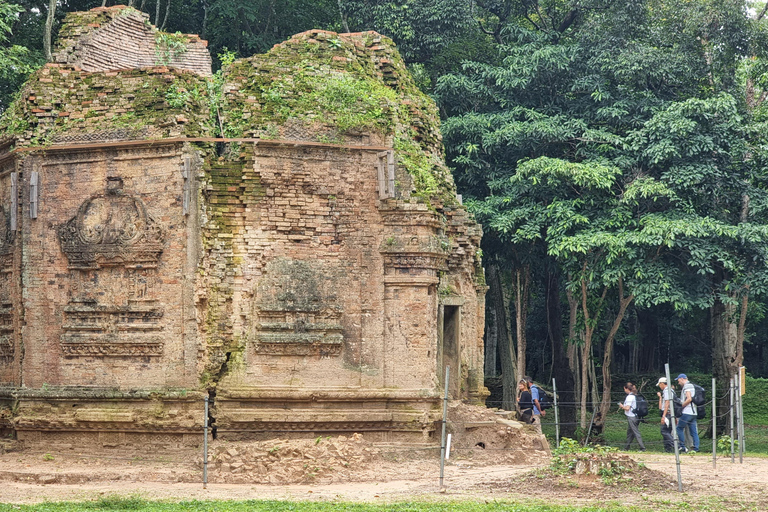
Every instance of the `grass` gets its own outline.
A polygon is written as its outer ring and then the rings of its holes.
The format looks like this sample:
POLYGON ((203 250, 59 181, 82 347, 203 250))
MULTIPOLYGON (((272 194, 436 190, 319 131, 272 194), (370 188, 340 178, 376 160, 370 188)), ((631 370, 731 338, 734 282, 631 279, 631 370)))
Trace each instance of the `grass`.
POLYGON ((450 510, 452 512, 626 512, 653 510, 649 508, 628 507, 618 503, 610 503, 598 506, 582 506, 556 505, 527 501, 523 503, 508 501, 474 502, 409 502, 365 504, 338 502, 241 501, 189 501, 174 503, 170 502, 148 501, 138 497, 123 498, 109 497, 90 502, 62 502, 31 505, 8 505, 0 504, 0 512, 21 511, 51 512, 104 511, 121 511, 138 510, 150 512, 202 511, 209 512, 280 512, 284 511, 299 512, 326 512, 335 511, 370 512, 433 512, 450 510))
MULTIPOLYGON (((590 440, 604 445, 623 449, 626 438, 627 422, 623 413, 619 411, 609 414, 602 436, 591 435, 590 440)), ((639 428, 645 445, 648 452, 654 452, 663 453, 664 449, 660 430, 659 417, 653 409, 639 428)), ((747 455, 768 455, 768 427, 761 425, 745 425, 745 445, 747 455)), ((702 453, 711 453, 712 445, 711 436, 707 435, 707 431, 711 424, 711 417, 697 422, 700 434, 700 449, 702 453)), ((554 449, 555 442, 555 427, 545 419, 542 425, 542 429, 554 449)), ((634 440, 629 451, 636 451, 640 448, 634 440)), ((554 422, 554 415, 548 414, 547 419, 554 422)))

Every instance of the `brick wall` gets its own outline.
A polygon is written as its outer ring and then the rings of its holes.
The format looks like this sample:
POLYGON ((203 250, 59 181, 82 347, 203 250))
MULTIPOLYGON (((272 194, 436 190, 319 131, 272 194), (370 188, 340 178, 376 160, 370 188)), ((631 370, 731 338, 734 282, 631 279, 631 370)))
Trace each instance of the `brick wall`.
POLYGON ((47 65, 36 73, 4 121, 14 137, 0 155, 0 194, 6 227, 9 223, 11 174, 18 176, 18 228, 5 230, 0 254, 8 270, 0 274, 0 355, 0 401, 25 387, 15 426, 20 437, 32 444, 52 441, 73 447, 78 435, 102 447, 127 446, 164 431, 160 446, 184 446, 200 423, 203 393, 212 396, 212 413, 222 437, 271 437, 277 432, 372 432, 382 440, 425 439, 434 431, 445 366, 451 366, 451 396, 480 402, 484 399, 482 343, 485 287, 478 252, 481 230, 458 201, 442 155, 435 105, 418 91, 389 40, 373 33, 345 35, 316 31, 300 34, 263 56, 236 62, 228 71, 221 125, 241 132, 239 141, 215 139, 204 77, 166 67, 86 72, 67 59, 101 55, 84 49, 89 44, 108 49, 96 36, 131 37, 145 29, 132 10, 93 10, 65 28, 60 55, 67 63, 47 65), (370 87, 381 101, 381 118, 344 130, 344 110, 320 97, 313 111, 297 109, 318 71, 329 86, 370 87), (274 76, 284 80, 281 103, 267 93, 274 76))
POLYGON ((207 44, 196 35, 178 35, 161 33, 149 21, 149 15, 125 6, 115 6, 104 8, 96 8, 90 11, 70 13, 65 18, 54 55, 54 62, 76 67, 88 72, 98 72, 151 67, 163 65, 205 76, 211 75, 211 58, 206 48, 207 44))

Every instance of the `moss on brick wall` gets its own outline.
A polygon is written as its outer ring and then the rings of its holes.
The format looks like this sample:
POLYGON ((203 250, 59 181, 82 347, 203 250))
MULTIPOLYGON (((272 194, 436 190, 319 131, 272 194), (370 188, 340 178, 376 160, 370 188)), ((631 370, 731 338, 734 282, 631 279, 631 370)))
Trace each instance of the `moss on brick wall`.
POLYGON ((210 136, 212 123, 209 113, 208 91, 205 78, 193 74, 160 67, 143 70, 97 73, 88 73, 56 64, 49 64, 36 72, 23 89, 19 98, 0 119, 0 136, 15 137, 17 146, 43 146, 59 142, 88 140, 89 134, 95 140, 164 138, 182 136, 210 136))
POLYGON ((226 135, 234 137, 295 138, 320 142, 349 142, 362 133, 371 133, 395 147, 399 165, 405 168, 413 179, 415 195, 434 202, 455 204, 455 188, 449 171, 444 164, 438 112, 433 101, 418 90, 391 40, 376 33, 344 34, 315 30, 297 35, 262 55, 236 61, 226 70, 222 111, 226 135))

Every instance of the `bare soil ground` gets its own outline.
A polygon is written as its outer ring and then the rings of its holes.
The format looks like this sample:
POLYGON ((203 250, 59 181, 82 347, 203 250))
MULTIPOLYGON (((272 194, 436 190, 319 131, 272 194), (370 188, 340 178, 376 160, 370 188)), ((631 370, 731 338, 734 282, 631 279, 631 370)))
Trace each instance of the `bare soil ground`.
POLYGON ((687 504, 685 510, 699 510, 696 504, 721 503, 742 510, 768 510, 768 459, 751 457, 732 464, 729 457, 718 459, 716 470, 707 454, 686 455, 680 458, 684 492, 677 492, 676 469, 674 455, 648 454, 630 454, 632 461, 644 462, 629 474, 629 479, 614 485, 605 485, 601 479, 592 475, 556 476, 547 473, 548 457, 521 457, 518 450, 491 451, 478 448, 457 451, 445 466, 444 487, 439 486, 439 463, 436 450, 389 449, 372 445, 358 435, 347 438, 325 438, 318 440, 277 440, 259 443, 213 443, 208 488, 203 488, 201 454, 189 453, 166 458, 112 457, 70 454, 52 454, 25 451, 0 454, 0 503, 31 504, 46 501, 84 501, 106 496, 139 496, 151 500, 243 500, 247 499, 314 500, 365 502, 472 500, 531 500, 537 498, 552 503, 577 504, 619 503, 643 505, 660 510, 673 510, 678 502, 687 504))

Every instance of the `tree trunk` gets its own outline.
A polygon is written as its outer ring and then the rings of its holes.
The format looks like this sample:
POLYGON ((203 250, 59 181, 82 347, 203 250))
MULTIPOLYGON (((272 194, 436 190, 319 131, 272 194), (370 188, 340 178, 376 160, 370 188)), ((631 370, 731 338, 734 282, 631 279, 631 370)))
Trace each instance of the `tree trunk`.
POLYGON ((570 391, 574 389, 574 376, 571 370, 566 354, 562 329, 562 316, 560 299, 559 280, 555 274, 549 273, 547 281, 547 319, 549 336, 553 346, 553 373, 559 390, 563 390, 564 394, 558 393, 558 402, 563 401, 563 405, 559 405, 559 420, 561 424, 561 436, 572 437, 575 430, 576 412, 575 404, 570 391), (564 401, 561 397, 567 398, 564 401))
POLYGON ((168 0, 166 6, 165 14, 163 20, 162 25, 160 28, 161 31, 164 31, 166 27, 167 22, 169 15, 170 8, 171 4, 171 0, 168 0))
POLYGON ((49 63, 53 60, 52 53, 52 28, 56 10, 57 0, 49 0, 49 4, 48 9, 44 31, 44 51, 46 59, 49 63))
POLYGON ((581 282, 582 300, 582 309, 585 321, 584 343, 582 347, 581 355, 580 404, 580 419, 579 424, 582 430, 587 428, 587 399, 589 384, 589 365, 591 350, 592 337, 594 330, 594 326, 591 321, 589 311, 587 304, 587 283, 583 278, 581 282))
POLYGON ((501 408, 507 410, 512 410, 516 409, 517 381, 515 370, 516 364, 515 348, 512 341, 507 318, 507 302, 504 295, 502 282, 498 264, 492 262, 488 267, 489 302, 494 311, 498 336, 497 340, 501 362, 503 394, 501 408))
POLYGON ((342 23, 342 25, 346 33, 349 33, 350 31, 347 20, 347 16, 344 14, 342 6, 342 0, 338 0, 338 7, 340 16, 342 23))
POLYGON ((155 18, 154 25, 159 28, 160 7, 160 4, 161 0, 156 0, 155 18))
POLYGON ((499 321, 495 304, 486 304, 485 330, 484 345, 484 374, 486 378, 490 378, 497 377, 497 356, 499 344, 498 342, 499 336, 499 321))
POLYGON ((739 347, 739 332, 738 324, 733 321, 736 315, 736 306, 731 304, 724 304, 718 299, 711 308, 713 373, 718 382, 728 382, 737 372, 743 361, 743 348, 739 347))
POLYGON ((576 341, 578 334, 576 331, 579 304, 578 300, 570 290, 566 289, 566 295, 569 306, 569 337, 567 350, 568 364, 574 379, 572 401, 575 402, 577 397, 581 396, 580 389, 580 371, 578 345, 576 341))
MULTIPOLYGON (((587 416, 587 399, 589 384, 589 375, 592 347, 592 339, 597 322, 596 318, 593 319, 588 308, 588 284, 585 277, 588 263, 584 262, 582 270, 581 285, 581 303, 585 326, 584 335, 584 343, 582 348, 581 389, 581 394, 580 405, 581 409, 580 420, 580 427, 585 430, 587 426, 586 414, 587 416)), ((608 289, 605 287, 599 300, 596 311, 599 311, 607 293, 608 289)), ((592 375, 593 389, 596 375, 592 366, 592 375)), ((593 397, 593 403, 597 403, 597 399, 593 397)))
POLYGON ((619 300, 619 310, 607 337, 605 344, 602 370, 603 384, 602 402, 600 409, 600 424, 602 425, 607 417, 611 403, 611 365, 613 357, 613 353, 615 337, 618 331, 627 309, 630 304, 634 299, 634 295, 630 294, 624 298, 624 293, 623 280, 620 278, 618 282, 619 300))
POLYGON ((526 351, 527 347, 526 330, 528 303, 528 294, 530 285, 531 271, 530 266, 526 265, 515 269, 514 274, 514 282, 516 327, 517 359, 517 374, 521 379, 526 373, 526 351))

